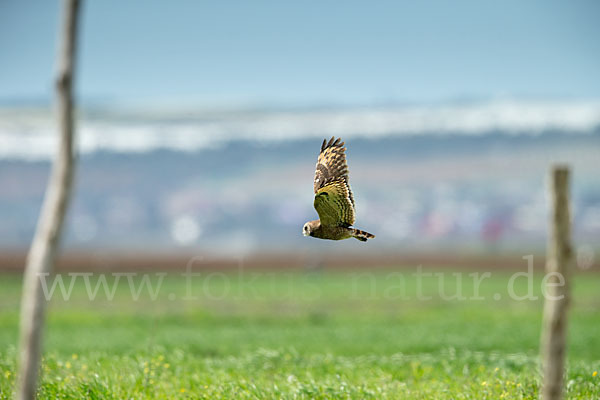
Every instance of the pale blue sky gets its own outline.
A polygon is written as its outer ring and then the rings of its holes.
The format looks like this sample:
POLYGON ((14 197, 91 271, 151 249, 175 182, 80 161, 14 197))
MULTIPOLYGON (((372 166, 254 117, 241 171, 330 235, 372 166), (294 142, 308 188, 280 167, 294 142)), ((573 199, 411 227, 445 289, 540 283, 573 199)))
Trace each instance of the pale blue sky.
MULTIPOLYGON (((456 1, 205 1, 94 0, 85 2, 77 89, 80 98, 89 101, 148 103, 171 103, 305 105, 329 103, 366 104, 391 101, 434 102, 463 98, 481 98, 501 96, 522 97, 600 98, 600 1, 490 0, 456 1)), ((0 0, 0 99, 34 99, 51 97, 59 3, 50 0, 36 1, 0 0)))

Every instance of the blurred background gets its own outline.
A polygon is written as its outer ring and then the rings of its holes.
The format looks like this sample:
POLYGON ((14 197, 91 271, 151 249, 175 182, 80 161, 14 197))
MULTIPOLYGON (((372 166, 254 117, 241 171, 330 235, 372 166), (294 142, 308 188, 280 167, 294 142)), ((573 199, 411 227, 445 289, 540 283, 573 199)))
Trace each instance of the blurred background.
MULTIPOLYGON (((547 211, 545 179, 549 164, 562 161, 573 166, 574 233, 578 249, 591 256, 600 236, 600 40, 600 4, 594 1, 418 2, 315 2, 311 5, 289 2, 178 2, 177 7, 158 1, 91 1, 84 4, 77 77, 79 163, 64 245, 67 253, 202 254, 221 256, 359 254, 372 257, 418 254, 431 256, 521 254, 544 251, 547 211), (301 237, 303 223, 314 218, 312 185, 314 167, 322 138, 340 135, 347 144, 351 183, 357 203, 357 226, 378 236, 367 244, 351 240, 335 243, 301 237)), ((56 145, 57 132, 52 112, 54 63, 59 12, 58 2, 4 2, 0 2, 0 254, 24 254, 32 239, 56 145)))
MULTIPOLYGON (((49 307, 38 398, 369 399, 540 398, 540 343, 545 288, 553 284, 528 266, 542 270, 548 230, 547 175, 551 165, 565 162, 572 167, 571 199, 577 271, 571 279, 566 386, 567 398, 600 398, 600 244, 600 2, 592 0, 418 1, 221 1, 91 0, 83 2, 76 84, 78 164, 72 202, 68 212, 61 256, 54 277, 39 276, 49 307), (344 139, 357 209, 356 227, 376 234, 374 240, 333 242, 302 237, 302 224, 318 217, 313 207, 313 174, 322 139, 334 136, 344 139), (188 264, 195 275, 179 276, 188 264)), ((14 397, 22 271, 32 238, 57 145, 53 84, 61 1, 0 0, 0 399, 14 397)))

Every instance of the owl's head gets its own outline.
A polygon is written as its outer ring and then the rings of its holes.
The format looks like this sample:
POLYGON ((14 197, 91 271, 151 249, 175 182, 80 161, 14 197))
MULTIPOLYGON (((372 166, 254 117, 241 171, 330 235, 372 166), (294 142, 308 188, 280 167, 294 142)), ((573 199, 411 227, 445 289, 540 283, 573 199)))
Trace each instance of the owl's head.
POLYGON ((320 226, 320 221, 318 220, 314 220, 308 222, 304 224, 303 229, 303 236, 313 236, 313 232, 320 226))

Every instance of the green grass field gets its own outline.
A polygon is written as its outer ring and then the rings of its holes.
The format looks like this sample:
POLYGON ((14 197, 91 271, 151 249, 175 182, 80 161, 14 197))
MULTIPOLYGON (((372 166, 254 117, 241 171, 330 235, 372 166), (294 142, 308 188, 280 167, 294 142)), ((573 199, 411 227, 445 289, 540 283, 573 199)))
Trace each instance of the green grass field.
MULTIPOLYGON (((89 299, 82 275, 76 278, 69 300, 64 300, 57 287, 49 306, 40 398, 142 399, 146 398, 257 399, 271 398, 300 399, 537 399, 540 388, 538 348, 543 300, 512 300, 507 289, 510 273, 495 272, 481 283, 477 294, 468 272, 462 273, 460 283, 447 271, 440 291, 439 276, 425 277, 419 282, 411 270, 367 272, 253 273, 204 274, 189 281, 175 274, 162 278, 151 272, 148 280, 157 291, 155 300, 144 286, 137 300, 133 298, 128 278, 137 290, 143 282, 141 276, 120 277, 112 301, 101 288, 93 301, 89 299), (463 299, 444 299, 460 290, 463 299)), ((575 277, 569 332, 568 375, 566 381, 567 397, 575 399, 600 398, 600 276, 593 274, 575 277)), ((11 398, 14 389, 20 277, 0 274, 0 398, 11 398)), ((521 297, 530 289, 525 279, 516 279, 514 292, 521 297)), ((533 295, 540 297, 540 276, 533 283, 533 295)), ((91 276, 89 283, 93 290, 98 276, 91 276)), ((107 283, 113 284, 116 278, 108 275, 107 283)))

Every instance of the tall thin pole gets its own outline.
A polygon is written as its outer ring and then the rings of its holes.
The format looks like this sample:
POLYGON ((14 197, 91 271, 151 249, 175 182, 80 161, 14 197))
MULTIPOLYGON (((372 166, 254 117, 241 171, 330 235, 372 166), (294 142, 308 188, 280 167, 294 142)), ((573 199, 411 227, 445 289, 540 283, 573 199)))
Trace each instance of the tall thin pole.
POLYGON ((557 400, 562 398, 566 355, 567 311, 570 297, 569 288, 569 274, 572 267, 573 259, 571 243, 571 225, 569 195, 569 169, 565 166, 556 166, 551 170, 550 183, 551 212, 546 271, 545 301, 541 343, 541 351, 543 374, 542 400, 557 400))
POLYGON ((51 273, 55 264, 64 220, 70 197, 75 164, 73 106, 73 82, 79 9, 79 0, 63 0, 63 12, 58 59, 58 69, 56 79, 56 104, 57 126, 60 136, 58 152, 54 161, 52 171, 35 234, 28 256, 25 271, 21 310, 19 366, 17 394, 17 399, 22 400, 34 399, 36 395, 46 304, 41 285, 40 274, 51 273))

